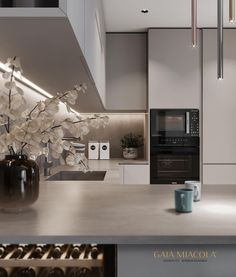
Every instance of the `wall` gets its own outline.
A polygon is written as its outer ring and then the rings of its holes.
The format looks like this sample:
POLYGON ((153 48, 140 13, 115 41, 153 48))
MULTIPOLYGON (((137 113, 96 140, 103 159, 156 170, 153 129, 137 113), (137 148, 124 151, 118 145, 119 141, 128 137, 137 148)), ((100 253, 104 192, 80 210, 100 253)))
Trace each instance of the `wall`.
MULTIPOLYGON (((145 122, 145 114, 108 114, 109 118, 110 118, 108 126, 99 129, 91 128, 90 133, 80 142, 86 144, 86 147, 89 140, 109 140, 110 142, 111 153, 111 158, 122 158, 122 150, 120 144, 120 139, 126 134, 131 132, 135 134, 140 134, 144 136, 145 122)), ((139 149, 139 158, 144 158, 145 156, 144 152, 145 152, 143 147, 139 149)))

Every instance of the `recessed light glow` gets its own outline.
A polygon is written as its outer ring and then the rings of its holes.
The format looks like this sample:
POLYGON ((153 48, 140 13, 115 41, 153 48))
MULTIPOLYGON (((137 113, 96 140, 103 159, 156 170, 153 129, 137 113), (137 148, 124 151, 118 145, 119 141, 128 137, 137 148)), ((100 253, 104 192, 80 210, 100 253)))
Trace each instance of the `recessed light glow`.
POLYGON ((150 11, 146 9, 142 9, 141 12, 145 14, 146 14, 150 11))
MULTIPOLYGON (((49 93, 32 82, 26 78, 17 73, 14 73, 14 76, 17 80, 31 88, 42 95, 48 98, 52 98, 53 96, 53 95, 49 93)), ((11 69, 1 62, 0 63, 0 69, 7 72, 11 71, 11 69)), ((81 114, 71 108, 71 111, 77 115, 79 116, 81 114)))

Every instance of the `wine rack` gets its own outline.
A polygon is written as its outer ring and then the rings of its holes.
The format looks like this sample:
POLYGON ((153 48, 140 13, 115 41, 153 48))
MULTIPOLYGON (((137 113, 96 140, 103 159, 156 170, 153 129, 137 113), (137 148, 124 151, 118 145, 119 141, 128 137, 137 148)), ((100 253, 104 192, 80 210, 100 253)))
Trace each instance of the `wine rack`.
POLYGON ((74 245, 70 244, 66 245, 25 245, 0 245, 0 268, 17 267, 58 267, 67 268, 71 267, 84 268, 102 268, 104 264, 104 258, 103 247, 100 245, 74 245), (58 253, 56 255, 56 248, 57 250, 58 253), (73 255, 73 250, 76 254, 73 255), (38 248, 38 251, 35 250, 38 248))

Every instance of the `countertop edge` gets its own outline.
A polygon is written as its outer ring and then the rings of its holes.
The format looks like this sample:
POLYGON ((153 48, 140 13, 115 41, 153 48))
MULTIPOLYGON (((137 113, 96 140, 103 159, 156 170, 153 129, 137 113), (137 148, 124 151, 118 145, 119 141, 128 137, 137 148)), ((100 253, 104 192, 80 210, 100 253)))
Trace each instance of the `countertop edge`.
POLYGON ((210 244, 224 245, 231 244, 236 244, 236 236, 0 236, 0 243, 6 244, 11 243, 11 244, 28 243, 42 243, 49 244, 60 243, 65 244, 84 243, 115 244, 133 244, 137 245, 156 244, 173 244, 177 245, 188 244, 210 244))

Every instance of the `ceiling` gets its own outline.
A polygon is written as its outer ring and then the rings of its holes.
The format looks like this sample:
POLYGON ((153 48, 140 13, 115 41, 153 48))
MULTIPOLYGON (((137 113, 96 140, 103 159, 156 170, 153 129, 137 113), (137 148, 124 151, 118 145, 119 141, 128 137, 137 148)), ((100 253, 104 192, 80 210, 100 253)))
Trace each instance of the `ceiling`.
MULTIPOLYGON (((191 27, 191 0, 103 0, 104 9, 107 32, 133 32, 144 31, 152 27, 191 27), (139 12, 143 9, 148 9, 150 13, 144 14, 139 12)), ((217 17, 216 18, 217 10, 217 0, 198 0, 198 27, 216 27, 217 17)), ((228 22, 228 14, 229 2, 228 0, 224 0, 224 15, 225 27, 232 27, 236 28, 236 23, 233 24, 228 22)))
POLYGON ((8 57, 19 56, 21 61, 24 72, 24 76, 37 85, 52 94, 71 89, 77 84, 84 82, 87 83, 88 89, 86 94, 81 94, 76 105, 72 107, 79 112, 99 112, 104 110, 94 84, 91 78, 82 56, 81 50, 70 25, 66 18, 0 18, 0 34, 1 38, 0 51, 0 61, 4 63, 8 57))

